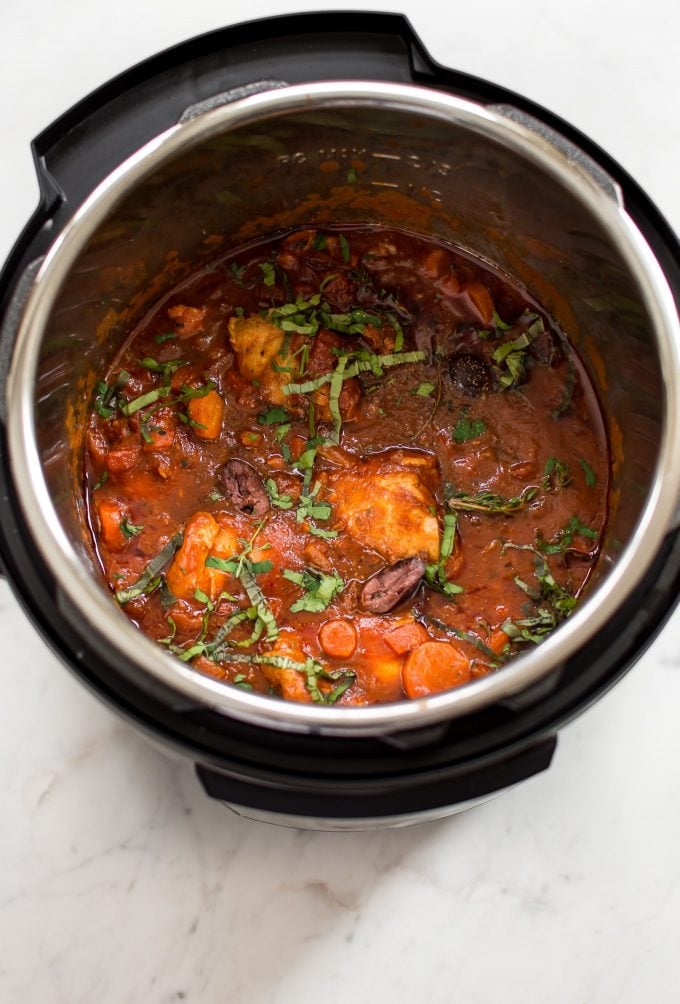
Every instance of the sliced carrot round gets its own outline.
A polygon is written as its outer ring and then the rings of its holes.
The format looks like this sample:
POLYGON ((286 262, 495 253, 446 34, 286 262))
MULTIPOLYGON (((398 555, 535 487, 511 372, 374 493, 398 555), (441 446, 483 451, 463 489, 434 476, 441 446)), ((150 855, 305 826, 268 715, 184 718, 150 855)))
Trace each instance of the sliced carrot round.
POLYGON ((357 633, 351 622, 343 619, 332 619, 324 623, 319 630, 319 642, 326 655, 336 658, 348 658, 354 653, 357 643, 357 633))
POLYGON ((405 693, 410 698, 416 698, 458 687, 471 679, 470 662, 461 650, 453 644, 446 642, 429 641, 422 644, 408 655, 402 670, 402 682, 405 693))

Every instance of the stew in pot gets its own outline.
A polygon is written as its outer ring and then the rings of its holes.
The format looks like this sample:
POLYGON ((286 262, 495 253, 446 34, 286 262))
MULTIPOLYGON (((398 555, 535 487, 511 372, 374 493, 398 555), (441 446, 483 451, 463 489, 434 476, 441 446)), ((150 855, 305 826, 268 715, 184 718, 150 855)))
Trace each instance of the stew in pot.
POLYGON ((109 373, 98 383, 87 434, 85 488, 94 540, 106 579, 123 611, 152 639, 192 667, 234 685, 299 701, 358 705, 431 695, 499 670, 512 655, 541 641, 571 614, 593 567, 606 518, 609 464, 603 422, 594 390, 577 354, 541 306, 515 282, 467 252, 411 233, 368 226, 296 230, 228 252, 163 298, 132 333, 109 373))

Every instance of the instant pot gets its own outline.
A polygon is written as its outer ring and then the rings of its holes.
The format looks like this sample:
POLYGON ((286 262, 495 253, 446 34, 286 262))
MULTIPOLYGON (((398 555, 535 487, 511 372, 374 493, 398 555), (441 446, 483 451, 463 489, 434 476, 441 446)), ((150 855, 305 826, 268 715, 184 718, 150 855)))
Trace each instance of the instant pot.
POLYGON ((301 826, 336 829, 403 824, 458 811, 550 766, 558 728, 603 694, 643 652, 673 609, 680 584, 680 332, 674 298, 680 291, 680 248, 664 219, 623 169, 574 128, 515 93, 435 64, 403 17, 384 13, 303 14, 247 24, 201 36, 138 65, 90 95, 45 130, 32 144, 42 197, 0 276, 0 420, 0 559, 13 589, 39 631, 70 669, 102 699, 154 740, 191 758, 207 793, 243 815, 301 826), (131 328, 158 297, 230 246, 293 226, 356 222, 391 225, 443 239, 475 252, 523 283, 555 318, 580 353, 601 398, 612 455, 610 515, 601 554, 580 607, 554 634, 492 676, 432 697, 364 708, 299 705, 236 689, 192 670, 140 634, 113 602, 96 563, 81 492, 84 425, 95 388, 131 328))

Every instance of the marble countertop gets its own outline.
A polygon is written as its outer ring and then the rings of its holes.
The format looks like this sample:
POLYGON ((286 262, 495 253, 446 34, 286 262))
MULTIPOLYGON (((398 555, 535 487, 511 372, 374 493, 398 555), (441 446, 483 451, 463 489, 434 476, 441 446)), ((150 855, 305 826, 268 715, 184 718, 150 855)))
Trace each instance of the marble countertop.
MULTIPOLYGON (((459 816, 398 831, 328 834, 275 828, 236 817, 201 793, 190 764, 169 759, 148 745, 74 681, 34 633, 5 583, 0 583, 1 696, 0 715, 0 1000, 12 1004, 116 1004, 120 1002, 266 1004, 384 1000, 476 1003, 629 1004, 675 999, 680 910, 680 616, 677 612, 633 671, 602 701, 561 732, 552 768, 496 800, 459 816)), ((680 120, 678 116, 680 7, 663 0, 546 4, 539 0, 510 5, 493 0, 461 5, 401 3, 435 59, 512 87, 566 117, 612 153, 649 192, 676 230, 680 230, 680 120)), ((4 258, 37 199, 28 141, 74 101, 138 60, 178 41, 227 22, 290 10, 290 4, 253 0, 245 10, 211 0, 96 3, 6 0, 0 9, 0 128, 2 136, 0 258, 4 258)), ((389 9, 389 4, 354 2, 355 8, 389 9)))

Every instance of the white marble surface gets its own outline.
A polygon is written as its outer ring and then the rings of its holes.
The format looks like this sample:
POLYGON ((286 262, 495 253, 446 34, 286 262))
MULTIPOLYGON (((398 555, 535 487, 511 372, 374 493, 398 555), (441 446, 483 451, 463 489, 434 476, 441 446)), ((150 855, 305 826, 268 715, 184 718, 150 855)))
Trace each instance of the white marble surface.
MULTIPOLYGON (((401 831, 338 835, 287 831, 237 819, 202 795, 188 765, 171 761, 149 747, 75 682, 37 638, 4 584, 0 584, 0 791, 0 1001, 10 1004, 109 1004, 177 1001, 244 1004, 431 1000, 432 1004, 626 1004, 677 1000, 677 952, 680 910, 680 617, 676 614, 649 652, 613 692, 561 733, 552 770, 466 815, 401 831)), ((678 119, 680 6, 665 0, 547 4, 542 0, 441 5, 425 0, 402 3, 435 58, 498 81, 547 105, 586 131, 629 168, 680 230, 680 131, 678 119)), ((3 0, 0 10, 0 191, 0 257, 4 257, 36 201, 28 140, 65 108, 107 78, 160 48, 220 24, 292 9, 289 4, 253 0, 243 7, 209 0, 101 3, 3 0)), ((376 9, 388 5, 355 1, 355 6, 376 9)))

